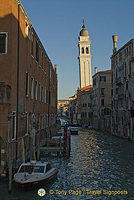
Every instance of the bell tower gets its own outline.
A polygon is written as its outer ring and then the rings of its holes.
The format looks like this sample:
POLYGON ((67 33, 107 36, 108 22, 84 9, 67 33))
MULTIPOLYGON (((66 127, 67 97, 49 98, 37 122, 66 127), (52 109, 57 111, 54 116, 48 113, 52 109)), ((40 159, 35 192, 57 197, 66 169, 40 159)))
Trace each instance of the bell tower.
POLYGON ((79 68, 80 84, 80 88, 90 85, 91 85, 91 62, 90 47, 91 41, 90 43, 88 31, 85 28, 84 21, 83 19, 83 23, 82 30, 80 32, 79 36, 78 40, 79 39, 78 45, 79 49, 79 57, 78 55, 79 63, 79 68))

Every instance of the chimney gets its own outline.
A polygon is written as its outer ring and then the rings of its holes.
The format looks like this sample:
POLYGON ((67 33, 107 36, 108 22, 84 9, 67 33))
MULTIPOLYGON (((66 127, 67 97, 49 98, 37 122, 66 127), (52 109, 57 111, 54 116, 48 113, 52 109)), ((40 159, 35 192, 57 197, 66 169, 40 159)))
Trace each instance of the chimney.
POLYGON ((95 75, 97 72, 97 65, 95 68, 95 75))
POLYGON ((55 72, 56 74, 57 69, 57 65, 54 65, 55 72))
POLYGON ((117 35, 113 35, 112 37, 113 41, 113 53, 115 53, 117 49, 117 44, 118 36, 117 35))

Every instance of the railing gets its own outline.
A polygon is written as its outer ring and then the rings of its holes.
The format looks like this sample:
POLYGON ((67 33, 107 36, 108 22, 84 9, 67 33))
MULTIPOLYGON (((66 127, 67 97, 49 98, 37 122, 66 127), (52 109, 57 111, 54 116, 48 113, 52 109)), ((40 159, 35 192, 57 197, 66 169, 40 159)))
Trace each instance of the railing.
POLYGON ((116 79, 116 84, 118 85, 123 84, 123 77, 120 77, 116 79))

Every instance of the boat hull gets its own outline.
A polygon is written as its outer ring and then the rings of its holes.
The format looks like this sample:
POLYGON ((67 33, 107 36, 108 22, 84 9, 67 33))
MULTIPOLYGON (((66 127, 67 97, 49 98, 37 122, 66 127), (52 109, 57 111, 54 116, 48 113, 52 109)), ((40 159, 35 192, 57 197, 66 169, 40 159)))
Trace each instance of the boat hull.
POLYGON ((14 179, 15 184, 19 186, 25 187, 38 186, 44 184, 48 184, 52 181, 56 179, 57 177, 58 170, 56 170, 55 173, 46 178, 43 179, 43 178, 40 180, 31 181, 27 182, 22 182, 14 179))

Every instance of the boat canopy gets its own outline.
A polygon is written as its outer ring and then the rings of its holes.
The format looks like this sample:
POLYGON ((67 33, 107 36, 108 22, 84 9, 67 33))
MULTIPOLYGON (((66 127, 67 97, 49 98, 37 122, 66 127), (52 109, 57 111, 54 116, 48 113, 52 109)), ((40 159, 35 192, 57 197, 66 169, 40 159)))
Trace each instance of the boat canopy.
POLYGON ((30 174, 33 173, 44 173, 44 167, 46 166, 35 165, 37 166, 27 165, 22 165, 20 169, 19 168, 19 173, 21 173, 25 172, 30 174))

